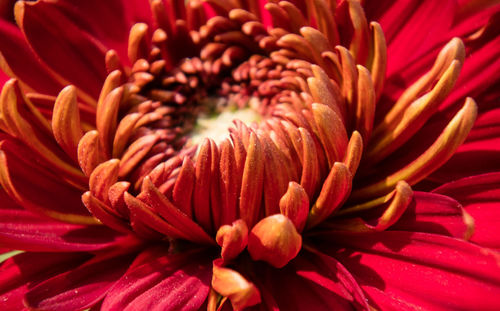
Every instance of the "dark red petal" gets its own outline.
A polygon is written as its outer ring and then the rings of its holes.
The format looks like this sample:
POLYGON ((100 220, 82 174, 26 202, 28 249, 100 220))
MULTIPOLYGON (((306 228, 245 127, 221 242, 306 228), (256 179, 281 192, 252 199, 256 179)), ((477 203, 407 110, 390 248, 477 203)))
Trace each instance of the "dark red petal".
MULTIPOLYGON (((330 265, 323 265, 320 258, 314 258, 314 255, 306 256, 302 258, 303 254, 301 254, 282 269, 276 269, 266 265, 260 266, 256 265, 254 270, 258 275, 258 279, 252 280, 257 286, 260 292, 264 303, 277 305, 273 308, 269 308, 269 310, 291 310, 295 311, 304 310, 324 311, 339 310, 352 310, 357 304, 353 302, 353 293, 339 279, 345 280, 349 278, 348 274, 344 274, 330 265), (321 266, 315 266, 321 262, 321 266), (272 300, 268 299, 272 296, 272 300)), ((355 285, 355 281, 354 283, 348 285, 355 285)))
MULTIPOLYGON (((16 77, 34 89, 43 93, 53 95, 57 95, 63 85, 56 80, 53 76, 48 73, 46 65, 40 63, 25 41, 21 31, 15 25, 0 19, 0 52, 7 64, 11 72, 5 72, 9 75, 16 77)), ((2 64, 2 70, 7 70, 2 64)))
POLYGON ((103 305, 103 310, 197 310, 204 302, 210 289, 211 269, 211 259, 209 255, 203 252, 194 252, 182 253, 171 255, 165 247, 162 257, 156 252, 152 252, 153 256, 149 257, 143 264, 129 270, 112 288, 105 299, 103 305))
POLYGON ((20 310, 25 308, 23 302, 24 294, 28 291, 29 287, 54 276, 74 268, 86 260, 90 258, 90 254, 80 253, 22 253, 5 261, 0 267, 0 301, 3 310, 20 310))
POLYGON ((394 230, 400 230, 414 232, 419 232, 432 233, 460 238, 468 238, 473 230, 473 222, 467 214, 465 214, 461 206, 457 201, 445 196, 431 193, 419 192, 414 192, 413 200, 405 212, 398 221, 389 229, 394 230))
MULTIPOLYGON (((468 96, 476 98, 491 85, 500 80, 500 59, 498 56, 498 52, 500 45, 500 36, 497 35, 489 40, 483 40, 486 42, 480 42, 472 47, 467 46, 467 56, 454 90, 447 99, 443 105, 445 107, 452 105, 457 102, 463 101, 468 96)), ((500 26, 500 14, 495 25, 496 31, 500 26)), ((495 91, 498 93, 498 87, 495 91)), ((498 104, 498 95, 497 97, 498 104)))
POLYGON ((383 310, 472 310, 499 309, 500 302, 497 298, 500 293, 500 267, 498 263, 499 253, 458 239, 433 234, 396 231, 386 231, 374 234, 358 235, 339 235, 329 237, 324 249, 329 249, 328 254, 334 256, 351 272, 363 289, 375 308, 383 310), (331 251, 334 242, 338 247, 337 251, 331 251))
POLYGON ((470 240, 483 246, 500 249, 500 228, 498 224, 500 224, 500 173, 491 173, 467 178, 446 184, 434 190, 434 192, 446 195, 455 199, 461 203, 474 220, 475 224, 475 231, 470 240))
POLYGON ((349 271, 339 262, 334 258, 317 251, 310 250, 298 256, 292 263, 295 267, 298 275, 317 284, 322 287, 347 299, 357 309, 369 309, 365 296, 359 285, 349 271))
MULTIPOLYGON (((58 1, 52 4, 53 9, 68 17, 78 28, 93 35, 109 49, 117 51, 120 59, 126 61, 127 52, 126 51, 129 31, 131 24, 125 14, 125 3, 134 1, 108 0, 110 1, 90 0, 84 1, 72 0, 67 1, 58 1)), ((146 3, 142 6, 148 6, 146 3)))
POLYGON ((0 200, 1 204, 0 211, 0 244, 8 247, 12 249, 19 249, 33 251, 89 251, 101 249, 113 246, 117 243, 120 237, 117 233, 104 226, 94 225, 86 226, 64 223, 41 217, 28 211, 22 209, 9 198, 4 192, 0 190, 0 200))
POLYGON ((65 273, 56 276, 43 282, 32 288, 26 293, 25 300, 29 308, 48 310, 79 310, 89 308, 101 300, 106 294, 108 290, 125 272, 135 256, 128 254, 111 257, 107 256, 103 258, 97 257, 81 266, 65 273))
POLYGON ((63 78, 96 99, 107 74, 104 61, 106 49, 97 39, 74 23, 70 19, 55 8, 50 2, 42 1, 34 2, 18 2, 15 7, 16 19, 30 45, 39 57, 52 69, 63 78))

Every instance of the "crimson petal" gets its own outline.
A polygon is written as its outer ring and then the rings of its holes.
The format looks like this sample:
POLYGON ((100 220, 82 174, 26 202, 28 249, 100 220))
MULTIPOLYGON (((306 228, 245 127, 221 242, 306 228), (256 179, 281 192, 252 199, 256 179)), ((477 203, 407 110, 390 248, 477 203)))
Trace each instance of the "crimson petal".
POLYGON ((274 269, 269 266, 261 266, 255 265, 254 271, 258 271, 258 279, 253 280, 260 290, 264 302, 275 306, 269 310, 284 310, 291 311, 310 310, 321 311, 358 309, 359 310, 367 310, 366 301, 360 301, 364 296, 356 282, 340 263, 325 254, 305 252, 298 256, 282 269, 274 269))
POLYGON ((500 242, 498 238, 500 231, 498 224, 500 223, 500 173, 490 173, 466 178, 446 184, 434 190, 434 192, 447 195, 459 201, 473 218, 475 223, 475 231, 470 240, 483 246, 500 249, 500 242))
MULTIPOLYGON (((26 43, 20 30, 15 25, 0 19, 0 52, 11 71, 8 74, 16 77, 34 89, 43 93, 53 95, 57 95, 60 90, 63 86, 53 77, 47 71, 47 66, 39 62, 34 54, 26 43)), ((8 70, 2 64, 2 70, 8 70)))
POLYGON ((133 259, 132 254, 111 257, 107 256, 103 258, 97 257, 77 268, 49 279, 32 288, 26 293, 25 298, 28 307, 37 309, 50 310, 54 311, 59 310, 63 311, 68 310, 80 310, 88 308, 100 301, 106 294, 108 290, 126 271, 133 259))
POLYGON ((420 309, 435 310, 482 310, 499 309, 500 302, 497 298, 500 293, 500 269, 497 252, 457 239, 433 234, 396 231, 387 231, 368 235, 349 235, 341 234, 329 237, 326 242, 330 249, 333 241, 339 247, 333 255, 351 272, 363 289, 373 305, 378 309, 387 310, 416 310, 420 309))
POLYGON ((204 302, 210 289, 211 271, 211 258, 202 252, 191 252, 175 254, 168 254, 168 250, 164 249, 163 256, 159 255, 158 250, 151 252, 148 260, 141 258, 143 265, 134 265, 113 287, 104 301, 103 310, 173 310, 178 311, 197 310, 204 302))
POLYGON ((94 98, 97 98, 106 76, 105 63, 104 64, 106 48, 97 39, 74 24, 70 19, 55 8, 50 2, 42 1, 34 2, 18 2, 15 7, 16 19, 30 45, 39 57, 58 74, 94 98))
MULTIPOLYGON (((498 161, 500 154, 500 110, 499 108, 482 113, 479 117, 467 139, 462 146, 459 147, 451 159, 442 167, 430 176, 431 180, 436 182, 443 183, 471 176, 500 171, 500 161, 498 161)), ((492 105, 497 105, 494 101, 498 101, 498 96, 492 101, 492 105)), ((483 100, 481 104, 487 104, 483 100)))
POLYGON ((5 261, 0 267, 0 297, 1 305, 3 310, 19 310, 24 309, 23 300, 24 295, 30 287, 46 279, 67 271, 77 266, 86 260, 90 258, 90 254, 80 253, 22 253, 5 261))

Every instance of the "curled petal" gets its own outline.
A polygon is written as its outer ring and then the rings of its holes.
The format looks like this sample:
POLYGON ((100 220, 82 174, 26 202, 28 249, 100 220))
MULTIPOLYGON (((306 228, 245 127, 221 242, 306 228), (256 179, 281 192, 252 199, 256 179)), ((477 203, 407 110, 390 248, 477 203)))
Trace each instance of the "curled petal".
POLYGON ((340 220, 334 220, 328 224, 328 227, 334 230, 345 231, 360 232, 383 231, 398 221, 410 204, 413 194, 411 187, 405 181, 400 181, 397 185, 395 190, 392 193, 390 200, 387 204, 387 206, 381 216, 372 220, 365 220, 361 218, 344 219, 340 220))
POLYGON ((233 309, 237 311, 243 310, 243 309, 257 304, 261 302, 260 292, 255 285, 244 278, 241 274, 234 270, 228 268, 222 267, 220 261, 216 260, 213 264, 212 286, 214 290, 221 294, 223 296, 228 297, 231 302, 233 309))
POLYGON ((243 220, 239 219, 229 225, 225 225, 219 228, 217 232, 216 239, 217 243, 222 247, 221 256, 226 262, 235 258, 246 248, 248 241, 248 228, 243 220))

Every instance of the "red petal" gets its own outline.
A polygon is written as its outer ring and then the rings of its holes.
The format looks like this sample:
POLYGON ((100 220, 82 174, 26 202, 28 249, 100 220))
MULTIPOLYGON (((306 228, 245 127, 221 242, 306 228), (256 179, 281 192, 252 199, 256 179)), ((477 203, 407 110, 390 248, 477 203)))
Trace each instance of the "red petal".
POLYGON ((25 299, 28 307, 32 308, 48 310, 79 310, 88 308, 92 306, 102 299, 109 289, 125 272, 134 257, 131 255, 122 255, 109 258, 96 258, 75 269, 59 275, 45 281, 30 289, 26 294, 25 299))
POLYGON ((30 287, 44 280, 64 272, 77 266, 90 257, 88 254, 74 253, 22 253, 5 261, 0 268, 0 299, 3 310, 19 310, 24 309, 23 299, 24 295, 30 287))
POLYGON ((58 74, 96 99, 107 74, 104 61, 106 48, 86 31, 81 29, 66 16, 56 9, 50 2, 37 1, 35 2, 18 2, 15 9, 16 19, 29 43, 38 56, 58 74))
POLYGON ((348 300, 359 309, 369 309, 364 293, 352 275, 342 264, 332 257, 319 252, 309 250, 311 252, 305 252, 294 260, 293 264, 296 268, 297 274, 306 279, 311 281, 324 288, 348 300))
POLYGON ((500 222, 500 173, 492 173, 466 178, 446 184, 433 191, 434 192, 447 195, 459 201, 473 218, 475 223, 475 231, 470 240, 484 246, 500 249, 500 229, 498 225, 500 222))
MULTIPOLYGON (((7 207, 3 205, 0 210, 0 243, 5 246, 15 249, 19 249, 33 251, 91 251, 110 247, 118 243, 119 237, 117 233, 104 226, 86 226, 63 223, 40 217, 30 212, 20 209, 7 207)), ((3 204, 9 199, 0 196, 3 204)))
POLYGON ((363 235, 340 235, 329 237, 324 249, 330 249, 333 241, 339 248, 334 255, 353 275, 360 284, 374 306, 378 309, 387 310, 415 310, 419 309, 436 310, 475 310, 496 309, 500 308, 500 302, 497 298, 500 293, 500 267, 498 263, 498 253, 461 240, 433 234, 393 231, 379 233, 363 235))
POLYGON ((454 1, 441 1, 437 2, 432 0, 420 1, 368 1, 367 6, 367 14, 369 18, 373 18, 380 23, 384 32, 388 46, 388 57, 387 76, 389 77, 398 73, 407 66, 420 58, 436 45, 442 42, 445 38, 450 39, 447 33, 453 21, 456 5, 454 1))
POLYGON ((105 299, 103 305, 103 310, 197 310, 203 303, 208 295, 211 273, 211 265, 210 256, 201 252, 180 253, 175 255, 167 254, 167 249, 163 249, 163 256, 159 256, 158 252, 153 252, 151 256, 140 265, 127 272, 112 288, 105 299))
POLYGON ((391 228, 391 230, 400 230, 414 232, 419 232, 432 233, 460 238, 468 238, 474 227, 470 222, 469 216, 465 214, 460 204, 456 201, 448 197, 431 193, 419 192, 414 192, 413 200, 410 204, 406 211, 398 221, 391 228))

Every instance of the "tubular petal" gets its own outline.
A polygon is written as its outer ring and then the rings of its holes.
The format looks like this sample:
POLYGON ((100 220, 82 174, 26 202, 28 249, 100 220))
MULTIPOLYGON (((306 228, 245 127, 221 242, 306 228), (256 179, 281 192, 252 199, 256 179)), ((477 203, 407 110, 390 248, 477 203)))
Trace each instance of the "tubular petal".
POLYGON ((426 177, 442 165, 452 156, 454 152, 464 141, 472 127, 476 118, 477 112, 477 107, 475 103, 472 99, 468 98, 463 107, 453 118, 438 138, 422 155, 402 169, 388 176, 381 181, 373 184, 369 186, 357 189, 353 192, 350 198, 354 200, 362 198, 367 198, 385 193, 400 180, 406 180, 411 186, 426 177))
POLYGON ((279 202, 280 212, 285 216, 291 220, 294 224, 298 232, 301 233, 304 229, 309 211, 309 198, 305 190, 298 184, 294 182, 289 182, 287 191, 281 198, 279 202))
POLYGON ((336 209, 338 209, 347 198, 351 191, 352 184, 352 177, 347 166, 339 162, 335 162, 327 178, 324 183, 320 193, 315 203, 311 208, 307 222, 307 227, 310 228, 318 224, 333 214, 336 209))
POLYGON ((56 140, 69 156, 76 160, 77 146, 80 139, 83 135, 80 123, 80 115, 78 110, 76 92, 75 88, 72 86, 68 86, 60 92, 54 105, 52 121, 52 129, 56 140))
POLYGON ((259 208, 262 200, 262 191, 264 175, 264 167, 263 163, 264 159, 262 150, 262 146, 260 141, 255 133, 251 131, 243 173, 240 197, 240 203, 239 212, 242 219, 246 221, 248 227, 253 227, 257 221, 260 212, 259 208))

